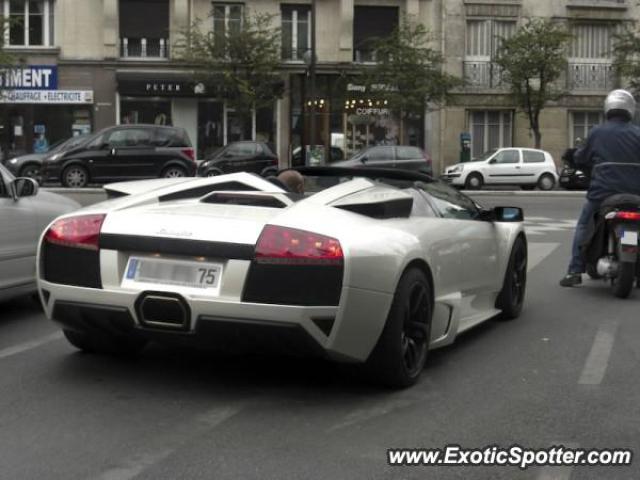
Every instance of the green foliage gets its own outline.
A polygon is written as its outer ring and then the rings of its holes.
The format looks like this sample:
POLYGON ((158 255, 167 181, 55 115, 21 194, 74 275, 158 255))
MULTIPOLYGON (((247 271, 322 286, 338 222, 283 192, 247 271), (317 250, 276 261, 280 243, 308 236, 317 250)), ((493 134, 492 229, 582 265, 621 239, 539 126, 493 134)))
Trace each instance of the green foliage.
POLYGON ((444 102, 451 90, 462 83, 460 79, 443 72, 443 58, 440 53, 429 46, 431 39, 428 31, 422 23, 412 22, 407 18, 403 18, 401 24, 389 37, 376 39, 369 45, 376 54, 378 62, 364 73, 364 82, 372 98, 389 100, 389 105, 393 105, 405 113, 423 114, 427 104, 438 104, 444 102))
POLYGON ((557 87, 557 81, 567 69, 567 45, 572 36, 565 28, 549 20, 533 19, 518 29, 512 37, 503 39, 495 61, 502 71, 503 81, 508 84, 514 103, 527 114, 537 149, 541 144, 541 137, 539 119, 540 113, 549 102, 560 98, 565 93, 563 89, 557 87))
POLYGON ((634 28, 628 28, 614 37, 613 62, 614 67, 618 76, 626 78, 628 82, 628 87, 636 96, 640 94, 640 32, 634 28))
POLYGON ((273 15, 254 13, 245 13, 242 22, 242 28, 231 28, 225 33, 215 34, 203 28, 202 21, 198 20, 185 31, 180 32, 179 40, 174 47, 175 56, 181 61, 194 66, 196 79, 204 84, 208 91, 226 99, 229 106, 242 114, 248 114, 253 108, 258 109, 273 105, 274 100, 282 96, 283 92, 282 81, 276 73, 280 62, 280 30, 271 26, 273 15))

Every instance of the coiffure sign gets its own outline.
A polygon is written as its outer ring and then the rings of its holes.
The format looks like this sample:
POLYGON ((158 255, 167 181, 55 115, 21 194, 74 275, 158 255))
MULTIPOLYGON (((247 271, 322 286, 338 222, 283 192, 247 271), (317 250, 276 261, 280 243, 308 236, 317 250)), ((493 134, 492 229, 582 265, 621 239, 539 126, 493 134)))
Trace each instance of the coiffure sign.
POLYGON ((57 66, 53 65, 29 65, 31 66, 11 67, 5 67, 0 69, 0 88, 4 89, 19 90, 57 90, 58 86, 58 77, 57 66))

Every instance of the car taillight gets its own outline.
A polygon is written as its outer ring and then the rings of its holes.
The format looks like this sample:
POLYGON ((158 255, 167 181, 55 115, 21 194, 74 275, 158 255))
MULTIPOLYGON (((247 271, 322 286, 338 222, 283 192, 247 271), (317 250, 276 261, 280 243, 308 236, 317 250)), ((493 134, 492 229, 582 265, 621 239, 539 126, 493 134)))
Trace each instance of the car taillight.
POLYGON ((90 250, 98 250, 100 230, 106 215, 102 214, 92 214, 65 218, 55 221, 47 231, 44 238, 47 242, 64 246, 73 247, 90 250))
POLYGON ((340 243, 337 239, 307 231, 270 225, 266 225, 262 231, 257 243, 255 253, 255 260, 259 263, 303 265, 342 265, 343 259, 343 253, 340 243))
POLYGON ((615 218, 619 220, 636 221, 640 221, 640 212, 639 212, 620 211, 615 213, 615 218))
POLYGON ((193 148, 184 148, 186 149, 182 149, 182 153, 187 156, 190 160, 195 161, 195 152, 193 148))

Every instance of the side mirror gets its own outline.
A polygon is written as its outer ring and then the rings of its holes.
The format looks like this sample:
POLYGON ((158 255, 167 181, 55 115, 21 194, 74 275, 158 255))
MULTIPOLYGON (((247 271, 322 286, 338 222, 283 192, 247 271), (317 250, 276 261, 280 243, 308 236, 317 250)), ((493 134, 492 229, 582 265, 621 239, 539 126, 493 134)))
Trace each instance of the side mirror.
POLYGON ((492 159, 487 163, 492 164, 498 163, 497 162, 497 160, 494 158, 492 159))
POLYGON ((495 207, 493 210, 494 217, 493 221, 498 222, 524 222, 524 217, 523 210, 518 207, 495 207))
POLYGON ((369 160, 367 156, 365 155, 361 157, 360 160, 363 164, 365 163, 369 160))
POLYGON ((38 192, 39 188, 39 184, 34 179, 26 177, 20 177, 12 181, 11 186, 15 201, 19 198, 24 197, 35 196, 38 192))

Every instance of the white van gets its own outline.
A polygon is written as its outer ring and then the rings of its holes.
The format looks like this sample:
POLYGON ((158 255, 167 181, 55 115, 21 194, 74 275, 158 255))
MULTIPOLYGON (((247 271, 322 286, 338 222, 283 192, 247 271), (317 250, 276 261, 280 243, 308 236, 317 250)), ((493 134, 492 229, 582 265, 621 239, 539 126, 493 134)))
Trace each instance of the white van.
POLYGON ((557 167, 551 155, 547 152, 542 150, 525 148, 502 148, 492 150, 469 162, 461 163, 447 167, 441 178, 452 185, 472 189, 479 189, 486 185, 517 185, 525 189, 532 189, 536 186, 542 190, 550 190, 554 188, 558 181, 557 167))

